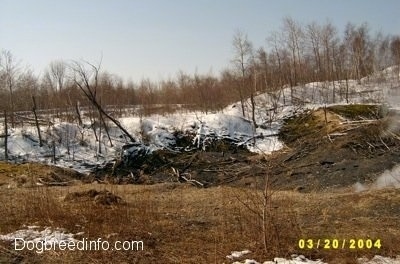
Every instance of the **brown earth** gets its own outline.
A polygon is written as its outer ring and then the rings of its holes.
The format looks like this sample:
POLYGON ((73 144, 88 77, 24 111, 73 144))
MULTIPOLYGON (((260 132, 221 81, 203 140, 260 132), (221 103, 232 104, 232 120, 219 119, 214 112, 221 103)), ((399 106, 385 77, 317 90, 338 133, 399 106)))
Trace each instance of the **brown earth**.
POLYGON ((325 119, 325 113, 323 109, 312 111, 287 121, 281 132, 281 136, 287 147, 284 151, 277 153, 268 160, 271 171, 271 178, 275 186, 286 189, 292 188, 307 191, 316 191, 351 186, 358 182, 364 184, 371 184, 386 170, 390 170, 400 162, 400 150, 399 125, 400 118, 396 115, 391 115, 378 119, 370 115, 370 109, 374 106, 367 106, 364 115, 357 115, 350 119, 342 117, 348 115, 347 110, 352 107, 356 108, 361 106, 348 106, 347 108, 335 107, 327 108, 327 123, 325 119))
POLYGON ((122 241, 142 240, 144 244, 144 251, 85 251, 53 250, 38 254, 30 250, 15 251, 11 242, 0 241, 0 263, 187 263, 233 263, 225 257, 232 251, 249 249, 252 253, 244 257, 260 261, 271 260, 276 256, 288 257, 292 254, 303 254, 309 258, 321 258, 328 263, 356 263, 356 259, 364 256, 370 258, 376 254, 393 257, 400 251, 400 191, 396 189, 373 190, 359 193, 347 191, 301 193, 292 191, 271 191, 268 198, 264 223, 263 216, 263 196, 261 191, 251 187, 246 188, 222 186, 202 189, 176 183, 162 183, 151 185, 112 185, 86 184, 67 187, 4 188, 0 188, 0 234, 7 234, 20 229, 24 229, 24 225, 36 225, 42 227, 64 228, 69 233, 82 233, 76 239, 96 240, 100 238, 112 244, 117 240, 122 241), (314 249, 299 249, 300 239, 311 239, 316 240, 335 239, 348 242, 352 239, 380 241, 381 247, 351 249, 348 243, 344 249, 325 249, 322 245, 317 249, 315 244, 314 249), (107 206, 94 202, 90 194, 108 192, 122 199, 126 203, 115 203, 107 206), (69 200, 71 196, 85 198, 69 200), (266 237, 267 247, 263 245, 266 237))

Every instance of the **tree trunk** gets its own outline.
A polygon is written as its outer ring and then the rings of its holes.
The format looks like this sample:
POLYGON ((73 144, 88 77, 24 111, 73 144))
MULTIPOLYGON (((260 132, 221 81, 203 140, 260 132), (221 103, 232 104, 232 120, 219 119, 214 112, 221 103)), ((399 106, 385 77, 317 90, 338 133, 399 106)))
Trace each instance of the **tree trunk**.
POLYGON ((39 141, 39 146, 42 147, 42 141, 40 128, 37 116, 36 109, 37 108, 36 105, 36 101, 34 96, 32 96, 33 106, 32 110, 34 115, 36 127, 37 129, 39 141))
POLYGON ((257 74, 255 74, 254 79, 254 91, 250 93, 250 99, 252 110, 252 119, 254 127, 254 131, 257 127, 257 125, 255 117, 255 109, 256 105, 255 107, 254 93, 256 92, 257 88, 257 74))
POLYGON ((346 102, 348 105, 349 101, 349 97, 348 99, 349 94, 349 90, 348 77, 346 73, 346 102))
POLYGON ((55 142, 53 139, 52 146, 52 160, 53 164, 56 164, 56 149, 55 142))
POLYGON ((100 110, 99 113, 99 133, 98 148, 98 154, 101 154, 102 152, 101 148, 102 138, 102 134, 101 136, 102 130, 102 114, 100 110))
POLYGON ((13 91, 11 87, 10 88, 10 99, 11 115, 11 127, 13 128, 15 127, 14 112, 14 106, 13 91))
MULTIPOLYGON (((106 134, 110 143, 110 146, 113 147, 113 144, 111 138, 109 134, 109 130, 107 125, 101 112, 99 112, 100 120, 101 123, 103 123, 106 134)), ((100 99, 100 106, 101 104, 101 97, 100 99)))
POLYGON ((4 142, 5 148, 4 146, 5 155, 5 159, 7 162, 8 158, 8 134, 7 117, 7 113, 8 112, 4 111, 4 119, 5 133, 4 142))
POLYGON ((91 107, 89 105, 88 109, 89 113, 89 118, 91 123, 91 127, 93 131, 95 138, 96 142, 99 141, 96 130, 95 125, 95 118, 92 116, 93 114, 91 107))
POLYGON ((80 111, 79 107, 79 103, 77 101, 75 105, 75 110, 77 115, 78 121, 79 126, 82 126, 83 124, 80 111))
MULTIPOLYGON (((99 111, 105 116, 113 122, 117 127, 123 131, 126 136, 133 142, 135 142, 136 141, 133 136, 131 136, 129 132, 120 124, 120 122, 107 113, 99 104, 93 96, 91 96, 85 92, 85 93, 86 96, 89 100, 97 109, 99 111)), ((81 89, 83 89, 82 87, 81 89)))

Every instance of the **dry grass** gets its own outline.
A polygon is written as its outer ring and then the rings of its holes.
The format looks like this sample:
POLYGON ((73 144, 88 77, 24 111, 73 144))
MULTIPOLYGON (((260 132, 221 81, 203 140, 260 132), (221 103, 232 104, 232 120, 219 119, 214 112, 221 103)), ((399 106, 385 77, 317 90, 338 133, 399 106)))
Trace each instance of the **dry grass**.
POLYGON ((0 161, 0 186, 7 186, 12 188, 19 187, 29 187, 36 186, 36 184, 39 180, 39 178, 47 182, 69 182, 72 184, 79 183, 79 179, 83 179, 83 175, 77 172, 70 169, 63 168, 51 166, 46 165, 37 163, 32 163, 14 164, 2 161, 0 161))
POLYGON ((316 193, 306 194, 287 191, 277 191, 273 193, 268 213, 267 226, 268 252, 264 250, 263 242, 262 221, 257 215, 262 209, 262 194, 254 189, 226 187, 218 187, 206 189, 197 189, 190 186, 170 183, 149 186, 127 185, 108 185, 90 184, 67 187, 42 187, 9 189, 0 187, 0 233, 4 234, 20 229, 25 225, 36 225, 66 228, 69 233, 85 232, 82 237, 95 240, 100 237, 111 243, 116 240, 143 240, 145 248, 144 252, 114 251, 85 251, 47 252, 40 254, 28 251, 14 251, 9 243, 1 242, 1 255, 0 262, 19 263, 52 263, 56 262, 73 263, 229 263, 225 256, 234 250, 250 249, 253 254, 246 256, 261 260, 270 259, 276 256, 288 257, 293 253, 301 253, 312 258, 323 258, 334 263, 352 263, 358 256, 394 255, 399 251, 400 239, 400 220, 398 216, 400 209, 400 190, 381 190, 355 194, 348 191, 333 193, 316 193), (365 238, 381 238, 383 247, 379 250, 300 250, 297 245, 300 238, 336 238, 340 239, 365 238), (96 203, 94 199, 77 199, 65 200, 65 196, 94 192, 89 190, 107 191, 119 196, 125 203, 106 204, 96 203))

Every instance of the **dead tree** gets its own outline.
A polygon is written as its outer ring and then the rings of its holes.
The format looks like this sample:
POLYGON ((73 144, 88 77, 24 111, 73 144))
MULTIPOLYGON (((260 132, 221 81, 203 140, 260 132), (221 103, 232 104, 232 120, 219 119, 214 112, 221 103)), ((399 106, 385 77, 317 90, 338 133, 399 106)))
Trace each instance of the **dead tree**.
POLYGON ((55 142, 53 139, 52 144, 52 163, 55 164, 56 164, 56 149, 55 142))
POLYGON ((90 105, 88 108, 88 114, 91 125, 92 126, 90 126, 93 131, 95 138, 96 142, 100 140, 99 139, 97 135, 95 124, 95 120, 92 108, 90 105))
POLYGON ((75 105, 75 111, 77 115, 78 121, 79 126, 82 126, 83 124, 82 120, 79 106, 79 102, 77 101, 75 105))
MULTIPOLYGON (((235 54, 234 53, 234 58, 232 62, 236 71, 240 77, 239 76, 240 81, 238 86, 238 90, 242 109, 242 114, 245 118, 245 111, 244 98, 245 94, 246 80, 248 76, 249 67, 252 59, 252 55, 253 51, 252 44, 247 38, 247 35, 240 31, 237 31, 234 36, 232 42, 235 54)), ((251 97, 253 96, 253 92, 251 90, 251 97)))
POLYGON ((36 127, 38 132, 39 144, 40 147, 42 147, 42 141, 40 129, 39 122, 37 116, 36 110, 37 106, 36 105, 36 101, 34 96, 32 96, 33 105, 32 110, 34 115, 36 127))
POLYGON ((0 65, 0 69, 3 68, 4 73, 5 77, 6 85, 9 91, 9 106, 11 113, 10 118, 11 116, 11 127, 14 128, 15 124, 14 116, 15 106, 14 91, 16 84, 16 80, 19 69, 19 67, 10 51, 4 50, 0 55, 4 62, 3 65, 0 65))
MULTIPOLYGON (((110 136, 108 127, 101 112, 102 111, 99 111, 100 125, 100 129, 101 127, 101 122, 104 126, 104 128, 108 139, 110 143, 110 146, 113 147, 113 144, 110 136)), ((100 106, 101 104, 101 97, 100 99, 100 106)))
POLYGON ((7 113, 8 112, 4 111, 4 123, 5 131, 4 138, 4 142, 5 148, 4 146, 5 154, 5 159, 7 162, 8 158, 8 134, 7 117, 7 113))
POLYGON ((105 111, 99 102, 96 95, 97 95, 98 78, 101 62, 97 66, 85 61, 86 66, 90 68, 90 70, 87 70, 84 64, 79 62, 74 61, 72 65, 72 69, 74 73, 74 77, 73 82, 78 86, 85 96, 96 109, 103 115, 109 119, 133 142, 135 142, 134 138, 120 123, 120 122, 105 111))

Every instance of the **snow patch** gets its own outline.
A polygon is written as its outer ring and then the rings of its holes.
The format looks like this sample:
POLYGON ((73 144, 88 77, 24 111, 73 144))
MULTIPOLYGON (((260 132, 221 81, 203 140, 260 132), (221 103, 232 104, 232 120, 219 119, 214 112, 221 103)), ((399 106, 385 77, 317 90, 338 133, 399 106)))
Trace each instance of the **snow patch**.
POLYGON ((280 258, 276 257, 273 261, 265 261, 261 263, 251 259, 247 259, 241 262, 237 261, 232 264, 302 264, 306 263, 311 264, 328 264, 320 260, 311 260, 302 255, 292 255, 292 259, 290 260, 284 258, 280 258))
POLYGON ((28 226, 24 229, 21 229, 11 233, 4 235, 0 235, 0 240, 7 241, 13 241, 13 246, 16 242, 19 246, 19 242, 21 241, 37 243, 42 243, 46 245, 51 245, 58 244, 62 241, 66 242, 75 241, 74 236, 77 235, 82 235, 83 233, 74 234, 70 233, 67 233, 65 229, 61 228, 54 228, 46 227, 41 231, 39 226, 28 226))
POLYGON ((392 258, 376 255, 370 260, 369 260, 366 258, 360 258, 356 261, 360 264, 400 264, 400 256, 397 256, 396 259, 392 258))
POLYGON ((231 254, 226 256, 227 258, 232 260, 236 258, 240 258, 245 255, 250 253, 252 252, 248 250, 245 250, 241 251, 232 251, 231 254))
POLYGON ((375 189, 380 189, 388 187, 400 188, 400 165, 398 165, 391 169, 392 170, 387 170, 380 176, 378 178, 373 185, 374 190, 375 189))
POLYGON ((369 186, 365 184, 362 184, 358 182, 357 183, 353 185, 354 191, 359 192, 364 191, 372 189, 373 190, 387 188, 391 187, 396 188, 400 188, 400 165, 397 165, 390 170, 385 170, 377 179, 374 183, 369 186))
MULTIPOLYGON (((240 261, 233 262, 233 264, 302 264, 306 263, 311 264, 326 264, 328 263, 321 261, 323 260, 312 260, 308 259, 302 255, 296 256, 298 255, 292 255, 292 259, 290 260, 283 258, 276 258, 275 257, 273 261, 265 261, 261 263, 251 259, 247 259, 243 261, 239 262, 240 261)), ((375 255, 372 259, 362 258, 357 259, 358 264, 400 264, 400 255, 395 258, 385 257, 377 255, 375 255)))

